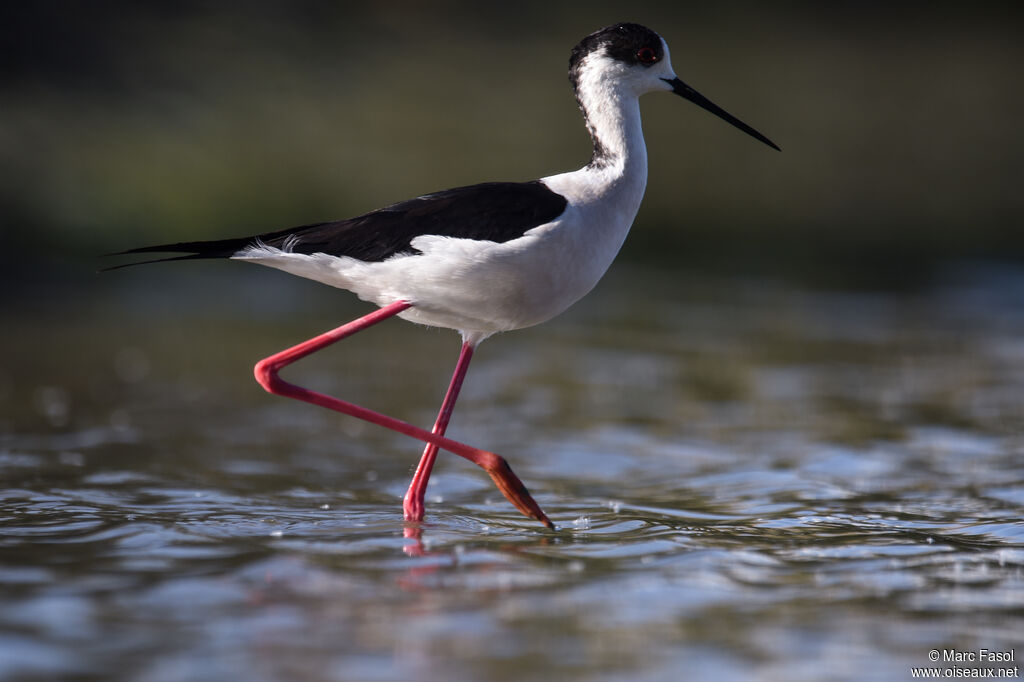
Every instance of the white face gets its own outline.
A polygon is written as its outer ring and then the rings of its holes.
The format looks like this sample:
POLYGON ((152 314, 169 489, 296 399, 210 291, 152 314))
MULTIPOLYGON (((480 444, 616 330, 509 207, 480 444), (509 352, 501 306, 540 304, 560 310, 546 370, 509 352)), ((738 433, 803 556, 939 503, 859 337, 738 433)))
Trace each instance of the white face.
POLYGON ((656 63, 646 68, 648 76, 657 80, 648 91, 659 90, 665 90, 670 91, 674 88, 666 81, 672 81, 678 79, 670 62, 670 52, 667 44, 662 38, 663 57, 656 63))
POLYGON ((606 50, 599 50, 585 57, 580 72, 579 86, 581 90, 603 90, 610 89, 638 96, 651 91, 672 91, 673 87, 669 82, 677 78, 671 63, 668 47, 662 39, 662 54, 659 59, 652 50, 641 55, 652 60, 646 63, 639 60, 629 63, 611 57, 606 50))

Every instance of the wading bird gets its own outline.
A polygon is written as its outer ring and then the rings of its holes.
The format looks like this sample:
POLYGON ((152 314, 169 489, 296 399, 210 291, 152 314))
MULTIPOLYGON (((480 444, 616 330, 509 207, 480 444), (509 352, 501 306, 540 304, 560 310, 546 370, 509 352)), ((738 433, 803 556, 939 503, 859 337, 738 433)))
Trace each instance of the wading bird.
POLYGON ((269 392, 313 403, 412 436, 427 444, 403 502, 405 520, 422 522, 426 487, 439 448, 461 456, 485 469, 508 500, 526 515, 554 527, 502 456, 445 438, 445 432, 474 351, 489 335, 536 325, 558 315, 591 290, 614 260, 638 211, 647 181, 647 154, 642 132, 638 97, 648 92, 667 91, 685 98, 773 148, 779 148, 766 137, 703 97, 674 74, 666 42, 655 32, 638 24, 620 23, 587 35, 571 52, 568 75, 594 145, 590 162, 581 169, 526 182, 492 182, 445 190, 403 201, 351 219, 313 224, 243 238, 171 244, 133 249, 121 254, 176 252, 189 254, 157 260, 224 258, 260 264, 347 290, 380 307, 374 312, 260 361, 255 367, 256 380, 269 392), (348 336, 395 315, 415 323, 458 330, 462 337, 461 353, 435 425, 430 432, 366 408, 289 383, 279 378, 280 369, 348 336))

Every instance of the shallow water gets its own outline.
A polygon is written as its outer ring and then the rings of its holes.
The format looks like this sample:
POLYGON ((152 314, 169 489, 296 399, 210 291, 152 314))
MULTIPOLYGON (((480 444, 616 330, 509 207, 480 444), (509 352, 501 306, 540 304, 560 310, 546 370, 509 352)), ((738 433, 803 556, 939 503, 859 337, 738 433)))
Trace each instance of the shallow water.
MULTIPOLYGON (((771 282, 678 278, 621 267, 570 315, 546 325, 486 341, 476 356, 449 435, 505 455, 558 527, 555 533, 518 514, 473 465, 443 452, 428 494, 428 516, 419 539, 404 537, 400 501, 420 449, 413 440, 304 404, 267 395, 250 378, 254 360, 364 312, 346 296, 267 273, 205 266, 106 275, 100 292, 84 292, 67 307, 42 306, 7 316, 0 381, 0 679, 81 680, 822 680, 910 680, 912 667, 968 665, 929 662, 929 651, 1024 650, 1024 271, 989 268, 958 269, 930 288, 908 293, 822 293, 771 282)), ((289 379, 429 426, 459 349, 454 334, 390 321, 286 370, 289 379)))

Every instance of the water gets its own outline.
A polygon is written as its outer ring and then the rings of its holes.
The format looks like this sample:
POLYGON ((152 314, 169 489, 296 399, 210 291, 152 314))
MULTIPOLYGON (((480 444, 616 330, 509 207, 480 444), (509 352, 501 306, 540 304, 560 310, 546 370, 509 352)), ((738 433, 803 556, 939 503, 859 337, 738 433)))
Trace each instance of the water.
MULTIPOLYGON (((929 651, 1011 650, 1024 657, 1024 271, 989 269, 955 270, 933 287, 909 293, 820 293, 771 282, 671 277, 622 267, 572 314, 543 327, 491 339, 478 352, 452 424, 451 436, 504 454, 558 527, 555 533, 518 514, 475 466, 443 452, 428 494, 427 521, 418 540, 404 535, 399 502, 420 449, 412 440, 314 407, 267 395, 250 378, 254 360, 365 311, 345 296, 267 273, 206 265, 105 276, 103 290, 7 319, 0 382, 0 679, 25 680, 882 680, 911 679, 911 667, 930 666, 929 651)), ((423 424, 431 423, 459 347, 454 334, 391 321, 287 370, 287 378, 423 424)))

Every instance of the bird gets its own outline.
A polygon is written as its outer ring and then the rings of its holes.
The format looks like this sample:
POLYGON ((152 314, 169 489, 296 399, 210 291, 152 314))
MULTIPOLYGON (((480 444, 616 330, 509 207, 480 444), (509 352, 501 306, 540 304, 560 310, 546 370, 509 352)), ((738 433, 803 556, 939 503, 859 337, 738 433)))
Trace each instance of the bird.
POLYGON ((247 237, 176 243, 130 249, 113 255, 164 253, 186 254, 114 266, 197 259, 232 259, 266 266, 345 290, 378 307, 373 312, 257 362, 253 371, 258 382, 270 393, 301 400, 377 424, 427 443, 402 503, 405 523, 420 524, 425 516, 425 492, 439 449, 461 456, 485 469, 504 496, 525 515, 553 529, 553 524, 502 456, 445 437, 446 431, 471 360, 479 344, 492 335, 533 326, 557 316, 593 289, 616 257, 638 212, 647 182, 647 152, 641 124, 639 97, 650 92, 668 92, 682 97, 774 149, 781 150, 774 142, 707 99, 675 75, 666 41, 657 32, 636 23, 617 23, 588 34, 570 51, 569 80, 592 142, 591 159, 581 168, 528 181, 488 182, 443 190, 402 201, 353 218, 310 224, 247 237), (437 419, 430 431, 355 404, 287 382, 278 375, 285 366, 393 316, 423 325, 453 329, 461 334, 461 350, 437 419))

